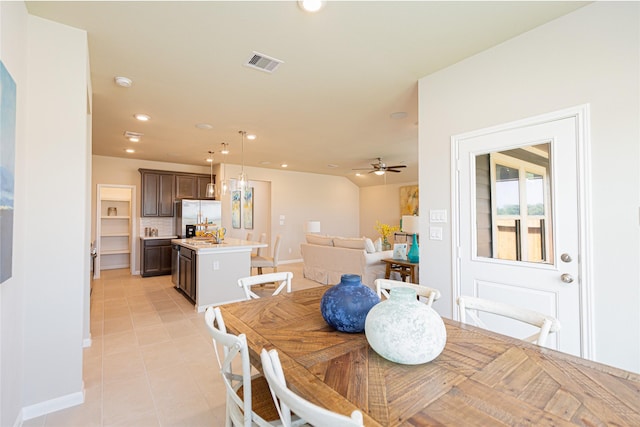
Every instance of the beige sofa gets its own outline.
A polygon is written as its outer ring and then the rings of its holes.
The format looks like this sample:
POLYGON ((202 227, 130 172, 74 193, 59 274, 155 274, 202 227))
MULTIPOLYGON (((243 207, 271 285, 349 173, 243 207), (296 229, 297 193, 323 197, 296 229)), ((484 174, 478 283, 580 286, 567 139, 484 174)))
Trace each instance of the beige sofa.
POLYGON ((307 235, 307 243, 301 243, 301 252, 304 263, 303 274, 305 278, 327 285, 339 283, 343 274, 355 274, 360 275, 363 283, 374 289, 374 281, 379 278, 384 278, 385 272, 385 263, 380 260, 384 258, 391 258, 393 254, 392 250, 372 252, 373 244, 368 245, 364 238, 347 238, 324 236, 317 236, 307 235))

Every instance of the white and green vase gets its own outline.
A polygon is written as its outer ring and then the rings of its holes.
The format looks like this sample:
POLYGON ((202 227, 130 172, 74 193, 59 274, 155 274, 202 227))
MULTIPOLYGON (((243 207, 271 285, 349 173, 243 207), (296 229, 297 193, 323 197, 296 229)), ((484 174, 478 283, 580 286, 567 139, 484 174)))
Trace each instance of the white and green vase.
POLYGON ((426 363, 436 358, 444 349, 446 342, 446 329, 443 321, 439 314, 429 306, 417 300, 416 293, 413 289, 400 287, 391 289, 390 298, 374 306, 367 315, 365 322, 365 333, 369 344, 375 352, 386 359, 398 363, 412 365, 426 363))

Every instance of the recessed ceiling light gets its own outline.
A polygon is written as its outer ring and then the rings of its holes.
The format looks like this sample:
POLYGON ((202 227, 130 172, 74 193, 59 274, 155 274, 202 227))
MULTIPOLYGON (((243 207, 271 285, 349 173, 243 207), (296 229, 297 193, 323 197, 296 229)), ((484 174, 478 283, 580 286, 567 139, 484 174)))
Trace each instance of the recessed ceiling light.
POLYGON ((390 116, 393 119, 403 119, 407 117, 409 115, 405 112, 393 112, 395 113, 391 113, 390 116))
POLYGON ((134 116, 137 120, 142 121, 148 121, 150 120, 150 116, 146 114, 138 113, 139 114, 134 114, 134 116))
POLYGON ((326 0, 299 0, 298 3, 299 7, 303 10, 307 12, 315 13, 322 9, 325 5, 326 4, 326 0))
POLYGON ((206 159, 206 162, 210 162, 209 163, 213 162, 213 158, 210 157, 206 159))
POLYGON ((141 138, 133 136, 128 138, 130 142, 139 142, 141 138))
POLYGON ((206 130, 212 129, 214 127, 210 124, 206 123, 200 123, 195 125, 196 128, 206 130))
POLYGON ((355 176, 359 177, 364 176, 360 173, 356 173, 355 176))
POLYGON ((133 153, 136 151, 133 149, 129 149, 131 148, 124 150, 128 153, 133 153))
POLYGON ((128 88, 132 86, 132 80, 126 77, 118 76, 114 78, 116 84, 122 87, 128 88))
POLYGON ((288 166, 288 164, 286 163, 282 163, 281 166, 283 168, 287 168, 288 166))
POLYGON ((250 140, 254 140, 256 139, 256 135, 254 134, 248 134, 247 133, 246 138, 250 140))

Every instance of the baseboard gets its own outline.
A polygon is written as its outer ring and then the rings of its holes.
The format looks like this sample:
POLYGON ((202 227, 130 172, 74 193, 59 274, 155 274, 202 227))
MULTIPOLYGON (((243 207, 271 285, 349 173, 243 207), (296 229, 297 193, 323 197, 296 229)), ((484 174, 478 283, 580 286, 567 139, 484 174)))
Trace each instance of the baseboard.
POLYGON ((20 424, 24 421, 29 420, 44 415, 84 403, 85 395, 84 383, 83 382, 81 391, 73 393, 46 401, 42 402, 22 408, 22 412, 21 416, 22 420, 20 424))

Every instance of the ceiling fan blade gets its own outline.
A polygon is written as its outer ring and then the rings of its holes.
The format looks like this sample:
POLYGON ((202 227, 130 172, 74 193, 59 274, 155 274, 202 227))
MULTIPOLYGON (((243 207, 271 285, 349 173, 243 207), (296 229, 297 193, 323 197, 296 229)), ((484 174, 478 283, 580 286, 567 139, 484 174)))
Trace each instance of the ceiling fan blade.
POLYGON ((399 170, 395 170, 390 168, 385 171, 387 172, 393 172, 398 173, 402 172, 399 170))
POLYGON ((404 165, 397 165, 393 166, 388 166, 386 167, 390 169, 397 168, 405 168, 408 166, 404 165))

